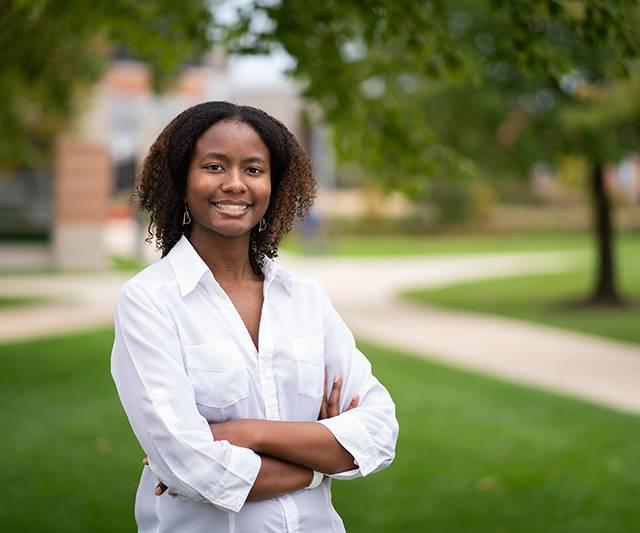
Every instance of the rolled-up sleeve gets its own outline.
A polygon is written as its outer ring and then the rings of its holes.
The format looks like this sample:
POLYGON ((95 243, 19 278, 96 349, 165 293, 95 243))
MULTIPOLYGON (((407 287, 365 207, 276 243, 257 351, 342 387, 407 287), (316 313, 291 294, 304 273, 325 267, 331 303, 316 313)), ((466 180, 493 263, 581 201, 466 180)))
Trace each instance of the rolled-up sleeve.
POLYGON ((331 378, 337 374, 342 376, 340 415, 318 421, 329 429, 341 445, 354 457, 356 469, 330 476, 337 479, 349 479, 366 475, 382 470, 391 464, 395 456, 395 451, 399 428, 395 413, 395 405, 388 391, 373 375, 370 362, 357 347, 352 333, 332 305, 328 303, 328 310, 325 322, 325 362, 327 375, 331 378), (356 393, 360 398, 359 406, 351 410, 345 411, 356 393))
POLYGON ((174 492, 191 500, 210 503, 223 509, 236 512, 241 509, 258 474, 261 464, 260 457, 251 450, 235 446, 226 441, 214 441, 207 421, 197 410, 194 393, 185 371, 178 332, 174 320, 158 299, 146 288, 129 281, 119 291, 115 311, 115 338, 111 356, 111 371, 120 399, 136 437, 149 459, 150 466, 155 475, 174 492))

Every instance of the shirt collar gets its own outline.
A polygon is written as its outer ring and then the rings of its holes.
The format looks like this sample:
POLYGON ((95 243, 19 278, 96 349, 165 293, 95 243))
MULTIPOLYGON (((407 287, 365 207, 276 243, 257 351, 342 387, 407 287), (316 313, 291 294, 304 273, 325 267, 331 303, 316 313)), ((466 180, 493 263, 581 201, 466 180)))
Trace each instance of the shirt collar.
POLYGON ((262 269, 267 285, 274 279, 277 279, 282 283, 289 297, 292 295, 293 286, 291 274, 271 258, 263 254, 263 265, 262 269))
MULTIPOLYGON (((166 257, 170 263, 175 275, 183 297, 190 293, 194 289, 205 274, 210 271, 207 265, 199 255, 186 236, 183 234, 179 240, 169 252, 166 257)), ((283 285, 288 295, 291 296, 292 292, 292 279, 290 273, 270 258, 263 254, 264 263, 262 269, 267 287, 274 279, 278 279, 283 285)))

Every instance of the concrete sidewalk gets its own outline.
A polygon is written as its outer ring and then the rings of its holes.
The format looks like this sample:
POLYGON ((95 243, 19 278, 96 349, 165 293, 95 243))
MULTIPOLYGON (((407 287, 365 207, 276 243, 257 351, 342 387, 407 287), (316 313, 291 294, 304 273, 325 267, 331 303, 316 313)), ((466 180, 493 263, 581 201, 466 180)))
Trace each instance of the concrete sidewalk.
POLYGON ((0 296, 31 296, 51 298, 53 303, 19 306, 14 308, 0 309, 0 342, 4 342, 107 326, 113 322, 113 309, 118 288, 132 275, 124 273, 80 273, 72 274, 31 275, 5 276, 0 279, 0 296))
MULTIPOLYGON (((282 257, 279 261, 288 268, 312 274, 326 288, 336 308, 358 337, 479 372, 582 398, 621 410, 640 414, 640 347, 523 322, 490 316, 425 308, 396 300, 395 295, 400 289, 417 286, 441 286, 466 280, 568 269, 584 257, 574 254, 552 253, 530 253, 463 256, 368 259, 282 257)), ((55 304, 0 310, 0 342, 112 324, 113 306, 117 289, 131 275, 107 273, 101 274, 56 275, 47 277, 24 275, 3 278, 0 282, 0 295, 49 295, 68 300, 55 304)))

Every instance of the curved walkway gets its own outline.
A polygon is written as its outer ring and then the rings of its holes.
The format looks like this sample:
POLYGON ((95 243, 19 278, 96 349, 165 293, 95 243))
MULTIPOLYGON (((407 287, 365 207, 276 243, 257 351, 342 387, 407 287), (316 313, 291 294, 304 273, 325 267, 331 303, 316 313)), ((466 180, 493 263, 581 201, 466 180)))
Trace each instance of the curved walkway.
MULTIPOLYGON (((317 278, 328 291, 336 308, 358 337, 476 371, 593 401, 613 408, 640 413, 640 347, 558 329, 497 317, 427 308, 399 301, 394 297, 398 290, 415 286, 441 286, 467 280, 567 269, 585 257, 576 254, 556 253, 529 253, 439 257, 365 259, 284 257, 280 259, 287 268, 306 272, 317 278)), ((0 282, 0 295, 48 295, 67 300, 59 303, 0 310, 0 342, 111 324, 113 305, 117 288, 130 276, 126 274, 104 273, 44 276, 23 275, 3 278, 0 282)))

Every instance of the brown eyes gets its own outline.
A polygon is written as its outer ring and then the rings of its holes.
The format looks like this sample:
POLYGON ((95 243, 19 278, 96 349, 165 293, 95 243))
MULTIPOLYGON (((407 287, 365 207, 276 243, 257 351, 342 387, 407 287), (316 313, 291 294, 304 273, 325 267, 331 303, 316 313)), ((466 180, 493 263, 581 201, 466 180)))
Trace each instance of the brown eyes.
MULTIPOLYGON (((224 167, 221 165, 213 163, 214 164, 208 164, 203 166, 204 169, 214 172, 220 172, 224 171, 224 167)), ((252 175, 259 175, 264 173, 264 169, 257 167, 248 167, 245 171, 252 175)))

